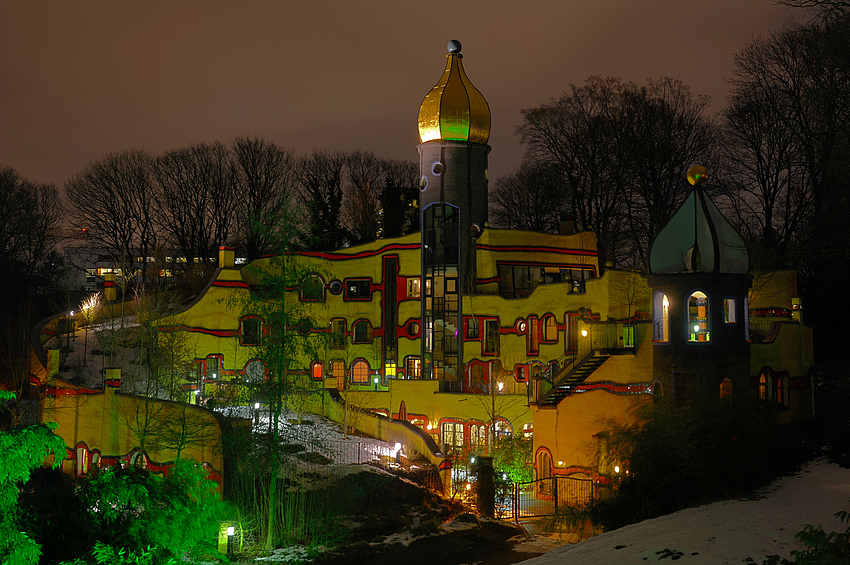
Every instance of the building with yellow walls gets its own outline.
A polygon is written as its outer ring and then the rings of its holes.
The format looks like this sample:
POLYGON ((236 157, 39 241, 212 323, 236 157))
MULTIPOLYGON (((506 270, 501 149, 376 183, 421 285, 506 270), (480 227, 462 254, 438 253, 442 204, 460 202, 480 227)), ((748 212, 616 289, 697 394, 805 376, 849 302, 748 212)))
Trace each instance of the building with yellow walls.
POLYGON ((165 473, 177 458, 192 459, 202 464, 209 478, 217 482, 220 494, 223 483, 223 464, 221 446, 221 431, 217 421, 211 412, 195 405, 121 393, 121 369, 105 369, 104 390, 94 390, 74 385, 51 376, 47 377, 39 403, 39 422, 57 422, 56 434, 63 438, 69 452, 62 464, 62 471, 72 476, 83 477, 96 467, 125 466, 134 465, 144 467, 155 473, 165 473))
MULTIPOLYGON (((695 182, 693 194, 652 245, 650 275, 599 267, 595 233, 575 231, 575 222, 565 215, 559 235, 491 228, 488 221, 490 107, 465 74, 459 42, 450 42, 445 71, 419 107, 420 232, 329 252, 293 252, 283 257, 288 269, 300 275, 286 290, 286 332, 308 346, 291 367, 310 391, 308 409, 338 418, 343 404, 374 416, 360 429, 393 438, 390 425, 420 439, 418 450, 430 450, 431 461, 488 451, 499 434, 523 434, 533 436, 535 476, 578 475, 607 481, 617 464, 606 455, 606 439, 615 426, 633 421, 635 406, 664 398, 683 403, 695 398, 759 397, 778 406, 786 419, 806 416, 810 405, 811 330, 803 324, 793 271, 754 277, 740 239, 695 182)), ((263 401, 250 395, 275 370, 262 359, 262 343, 279 321, 265 319, 247 306, 263 292, 262 273, 280 268, 272 257, 237 267, 233 248, 221 247, 218 269, 208 286, 183 310, 159 321, 162 332, 179 332, 193 352, 195 384, 190 387, 201 403, 217 398, 246 403, 263 401)))

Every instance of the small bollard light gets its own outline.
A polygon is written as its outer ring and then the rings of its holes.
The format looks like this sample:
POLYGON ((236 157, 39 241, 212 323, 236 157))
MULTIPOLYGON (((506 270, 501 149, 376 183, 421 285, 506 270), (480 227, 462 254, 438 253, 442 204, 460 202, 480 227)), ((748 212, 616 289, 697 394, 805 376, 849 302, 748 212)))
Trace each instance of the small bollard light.
POLYGON ((235 527, 231 526, 227 526, 227 552, 228 558, 232 559, 233 555, 233 540, 235 532, 235 527))

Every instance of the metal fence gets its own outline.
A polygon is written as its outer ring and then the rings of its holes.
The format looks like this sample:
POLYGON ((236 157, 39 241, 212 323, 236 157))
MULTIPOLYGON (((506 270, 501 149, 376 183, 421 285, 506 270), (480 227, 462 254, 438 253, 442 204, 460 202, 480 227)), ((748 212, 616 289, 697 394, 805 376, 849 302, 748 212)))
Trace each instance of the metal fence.
POLYGON ((496 509, 497 518, 518 520, 522 518, 548 516, 555 515, 561 508, 583 506, 593 501, 597 494, 594 479, 560 476, 554 476, 529 482, 507 484, 505 489, 497 494, 496 509))

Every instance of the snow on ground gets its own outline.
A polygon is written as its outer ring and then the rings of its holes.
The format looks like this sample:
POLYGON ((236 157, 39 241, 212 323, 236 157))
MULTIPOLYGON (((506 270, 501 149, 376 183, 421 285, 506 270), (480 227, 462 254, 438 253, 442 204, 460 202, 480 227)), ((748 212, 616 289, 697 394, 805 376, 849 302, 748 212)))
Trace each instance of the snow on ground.
MULTIPOLYGON (((794 475, 779 479, 761 492, 757 500, 733 500, 714 503, 635 524, 594 537, 577 544, 559 547, 540 557, 524 561, 523 565, 552 565, 571 564, 594 565, 618 565, 642 564, 676 558, 684 563, 713 565, 740 564, 749 556, 760 564, 766 555, 777 555, 788 558, 792 550, 804 548, 793 537, 805 524, 820 525, 827 531, 843 531, 846 527, 832 514, 850 508, 850 470, 819 460, 808 464, 794 475)), ((519 545, 517 551, 531 551, 519 545)))

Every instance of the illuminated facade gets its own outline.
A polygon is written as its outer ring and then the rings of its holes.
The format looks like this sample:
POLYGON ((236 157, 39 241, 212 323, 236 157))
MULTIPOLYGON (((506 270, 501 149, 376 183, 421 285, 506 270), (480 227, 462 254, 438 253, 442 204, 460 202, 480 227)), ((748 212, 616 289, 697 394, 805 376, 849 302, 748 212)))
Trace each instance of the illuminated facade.
MULTIPOLYGON (((445 72, 419 106, 421 232, 334 251, 293 253, 287 257, 305 277, 285 294, 298 313, 285 330, 313 343, 312 354, 296 361, 296 369, 314 389, 311 409, 328 415, 339 400, 386 419, 369 424, 373 430, 401 420, 430 446, 432 460, 453 454, 488 452, 494 438, 507 433, 533 435, 536 477, 578 474, 598 478, 611 476, 615 464, 604 455, 608 432, 617 422, 626 424, 634 406, 663 396, 684 402, 698 393, 717 398, 733 395, 758 395, 781 406, 787 419, 807 413, 810 402, 806 378, 813 363, 811 330, 802 324, 794 271, 776 272, 753 284, 744 246, 699 185, 651 247, 651 276, 609 268, 600 272, 594 232, 575 232, 574 222, 565 216, 559 235, 490 228, 487 222, 489 106, 464 73, 458 42, 450 42, 445 72)), ((258 289, 257 272, 270 269, 271 259, 260 259, 247 266, 236 265, 233 248, 222 247, 215 277, 185 310, 161 322, 163 331, 183 332, 195 351, 194 375, 201 398, 223 396, 251 403, 249 383, 261 382, 269 374, 258 349, 272 321, 246 314, 241 306, 258 289)))

